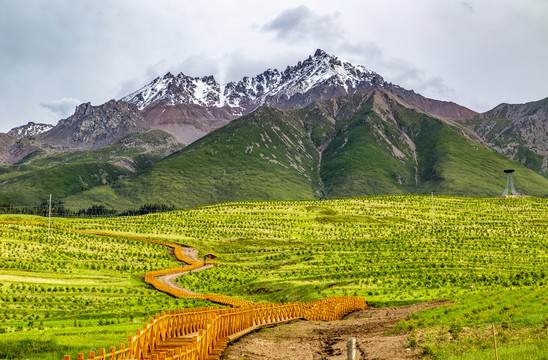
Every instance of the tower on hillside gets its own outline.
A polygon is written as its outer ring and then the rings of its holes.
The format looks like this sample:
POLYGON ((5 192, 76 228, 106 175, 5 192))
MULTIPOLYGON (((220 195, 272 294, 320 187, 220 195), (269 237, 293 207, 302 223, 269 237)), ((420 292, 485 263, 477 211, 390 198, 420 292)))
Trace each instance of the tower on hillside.
POLYGON ((503 196, 508 196, 509 190, 511 191, 511 195, 515 196, 518 195, 513 183, 513 175, 514 169, 506 169, 505 168, 504 173, 506 173, 506 187, 502 195, 503 196))

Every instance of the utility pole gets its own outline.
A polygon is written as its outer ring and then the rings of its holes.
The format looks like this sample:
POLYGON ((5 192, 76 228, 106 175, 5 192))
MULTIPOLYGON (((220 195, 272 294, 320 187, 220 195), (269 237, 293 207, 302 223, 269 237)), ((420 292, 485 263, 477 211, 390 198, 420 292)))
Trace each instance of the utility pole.
POLYGON ((50 193, 49 203, 49 207, 48 224, 48 242, 50 238, 51 220, 51 210, 52 196, 50 193))

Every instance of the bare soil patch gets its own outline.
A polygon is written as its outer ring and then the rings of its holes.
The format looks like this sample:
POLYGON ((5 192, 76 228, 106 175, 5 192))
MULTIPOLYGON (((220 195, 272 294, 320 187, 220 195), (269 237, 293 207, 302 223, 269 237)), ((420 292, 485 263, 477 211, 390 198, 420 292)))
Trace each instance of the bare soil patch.
POLYGON ((388 331, 393 328, 400 319, 404 319, 414 311, 418 312, 443 305, 445 301, 434 301, 425 303, 399 307, 381 308, 370 308, 365 311, 359 311, 349 314, 340 321, 321 322, 300 320, 287 324, 259 330, 240 339, 229 345, 220 360, 243 360, 284 359, 298 360, 347 359, 346 345, 349 338, 356 338, 357 348, 357 359, 370 360, 393 359, 420 359, 420 350, 407 348, 407 334, 395 335, 387 335, 388 331))

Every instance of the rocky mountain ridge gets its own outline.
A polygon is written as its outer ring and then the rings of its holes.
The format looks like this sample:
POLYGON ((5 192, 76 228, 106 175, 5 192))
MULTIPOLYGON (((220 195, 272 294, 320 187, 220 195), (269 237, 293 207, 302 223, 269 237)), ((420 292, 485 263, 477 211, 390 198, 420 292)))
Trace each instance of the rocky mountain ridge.
POLYGON ((503 155, 518 161, 538 173, 548 177, 548 97, 542 100, 520 104, 501 104, 493 109, 470 120, 466 121, 467 126, 479 136, 490 146, 503 155))
POLYGON ((193 104, 208 107, 228 107, 232 109, 233 116, 241 116, 250 112, 263 105, 272 106, 277 103, 291 102, 292 98, 299 94, 303 94, 320 85, 325 83, 329 86, 343 88, 346 93, 354 93, 366 84, 370 86, 374 83, 382 84, 384 80, 377 74, 360 65, 356 65, 343 61, 319 48, 314 55, 294 66, 289 66, 282 72, 276 69, 269 69, 254 77, 244 77, 241 81, 224 84, 218 83, 213 76, 205 76, 201 78, 187 76, 182 73, 175 76, 170 73, 155 79, 149 84, 120 100, 135 104, 142 110, 158 105, 193 104))
POLYGON ((284 110, 304 107, 314 102, 367 91, 374 89, 383 89, 393 93, 433 115, 453 120, 460 120, 476 116, 476 112, 451 102, 428 99, 413 91, 385 81, 380 75, 361 65, 352 64, 322 50, 318 49, 313 55, 293 66, 289 66, 283 71, 269 69, 255 77, 244 77, 241 81, 224 84, 218 83, 213 76, 197 77, 190 77, 181 73, 177 75, 168 73, 162 77, 158 77, 142 88, 119 100, 134 104, 142 111, 144 120, 151 128, 164 130, 179 139, 183 144, 187 145, 238 117, 248 114, 262 106, 268 106, 284 110))
POLYGON ((50 124, 39 123, 29 122, 28 124, 17 127, 10 130, 7 134, 8 135, 12 136, 17 139, 33 136, 39 135, 52 129, 54 126, 50 124))
POLYGON ((337 97, 346 94, 352 94, 378 88, 396 93, 412 103, 437 115, 453 119, 461 119, 477 115, 477 113, 453 103, 424 98, 418 94, 387 82, 378 74, 361 65, 352 64, 322 50, 318 49, 313 55, 293 66, 289 66, 283 71, 269 69, 255 77, 244 77, 241 81, 219 84, 212 75, 200 78, 187 76, 182 73, 175 75, 168 73, 162 77, 158 77, 142 88, 120 99, 135 104, 141 111, 157 106, 196 105, 210 108, 213 107, 226 109, 229 116, 234 118, 247 114, 264 105, 284 110, 303 107, 313 102, 337 97), (434 102, 441 103, 436 106, 431 104, 434 102))
POLYGON ((79 105, 72 116, 60 121, 55 127, 41 136, 41 140, 45 143, 55 144, 67 150, 90 150, 99 148, 113 143, 129 135, 151 130, 144 120, 140 112, 135 105, 121 101, 111 100, 104 104, 99 106, 92 106, 90 102, 79 105))

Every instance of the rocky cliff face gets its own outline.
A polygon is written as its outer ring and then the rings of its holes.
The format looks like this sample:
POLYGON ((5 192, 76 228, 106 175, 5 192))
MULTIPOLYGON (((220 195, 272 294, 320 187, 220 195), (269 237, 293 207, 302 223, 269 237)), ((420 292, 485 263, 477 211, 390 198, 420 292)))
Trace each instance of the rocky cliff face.
POLYGON ((89 103, 82 104, 77 107, 74 114, 68 118, 60 121, 58 125, 51 130, 43 134, 40 138, 42 142, 56 145, 68 150, 87 150, 96 149, 115 142, 129 135, 145 131, 149 129, 137 107, 135 105, 121 101, 112 100, 100 106, 93 106, 89 103))
POLYGON ((13 145, 15 141, 15 139, 12 135, 4 134, 0 133, 0 165, 6 165, 11 163, 10 149, 13 145))
POLYGON ((150 84, 121 99, 139 106, 140 110, 148 109, 157 105, 171 105, 192 104, 206 107, 229 108, 234 117, 245 115, 263 105, 285 108, 303 107, 324 97, 330 98, 335 96, 367 90, 374 86, 383 85, 383 80, 379 75, 360 65, 355 65, 341 60, 321 50, 317 50, 314 55, 294 66, 288 66, 282 73, 276 69, 269 69, 254 77, 244 77, 241 81, 224 84, 219 84, 212 75, 200 78, 192 78, 181 73, 175 76, 170 73, 154 79, 150 84))

